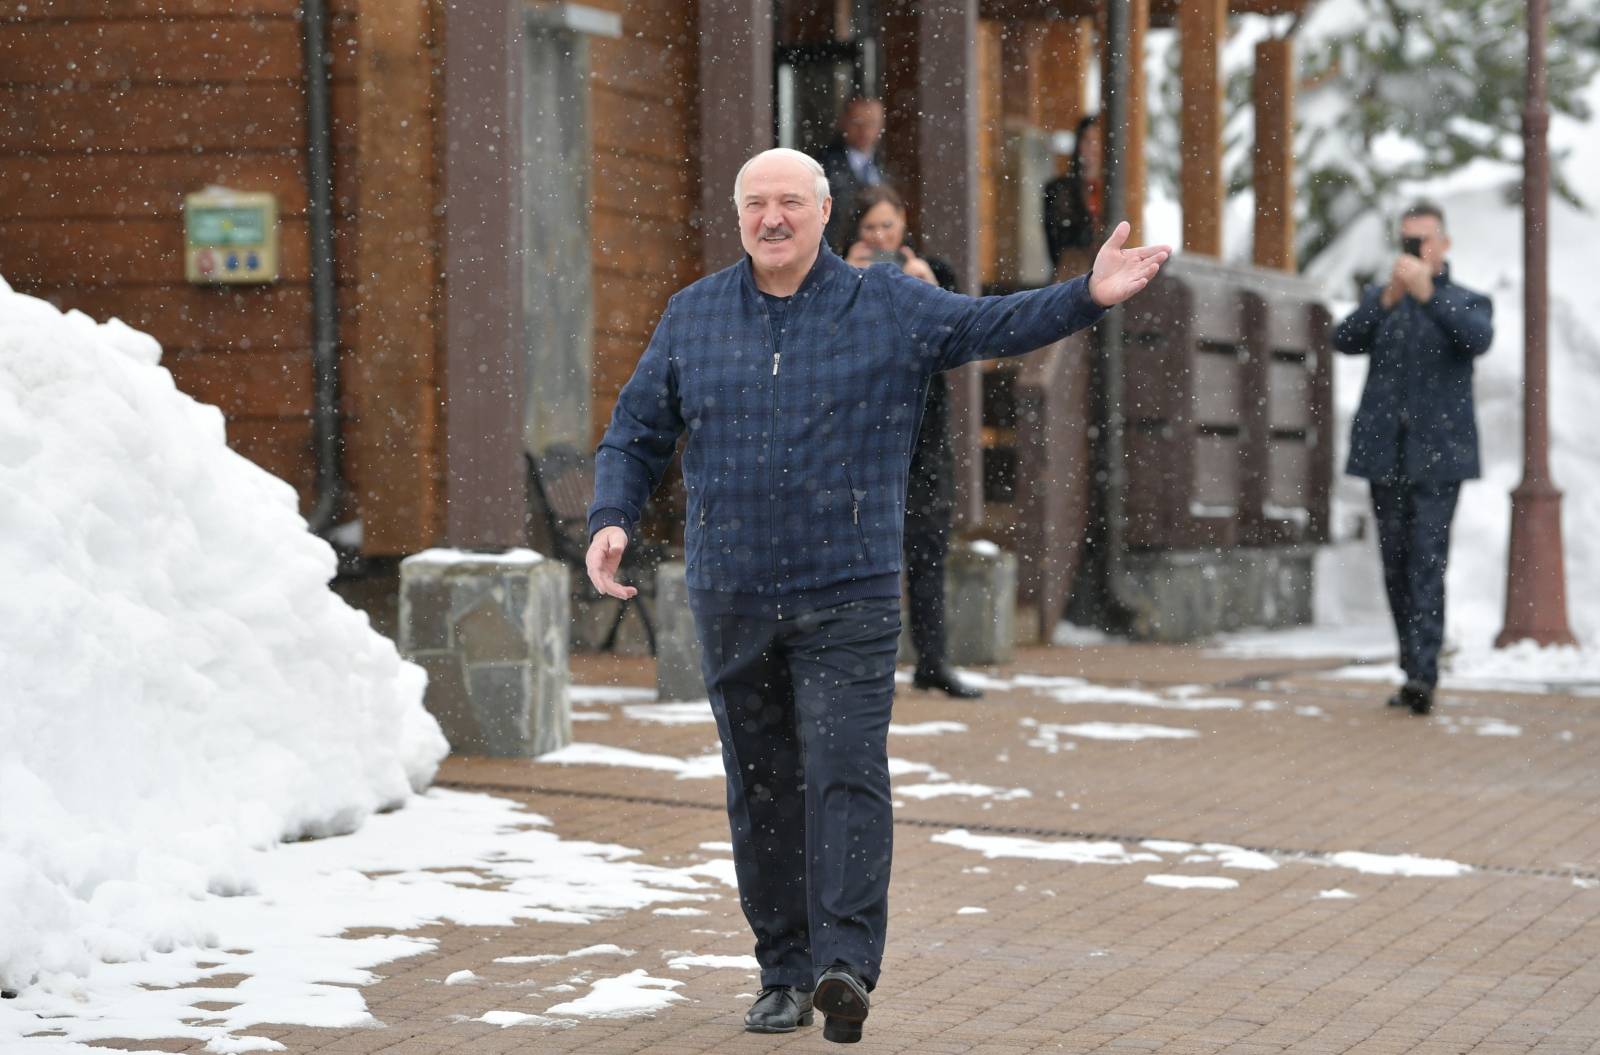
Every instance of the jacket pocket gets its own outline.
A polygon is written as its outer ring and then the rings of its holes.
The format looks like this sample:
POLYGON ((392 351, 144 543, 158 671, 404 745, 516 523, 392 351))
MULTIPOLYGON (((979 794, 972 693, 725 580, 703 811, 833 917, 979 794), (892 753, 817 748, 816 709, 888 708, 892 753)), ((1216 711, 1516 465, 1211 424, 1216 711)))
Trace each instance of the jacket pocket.
POLYGON ((850 512, 854 529, 860 548, 860 558, 865 561, 869 556, 865 530, 861 522, 862 507, 867 497, 866 491, 857 488, 848 465, 842 466, 850 501, 850 512))

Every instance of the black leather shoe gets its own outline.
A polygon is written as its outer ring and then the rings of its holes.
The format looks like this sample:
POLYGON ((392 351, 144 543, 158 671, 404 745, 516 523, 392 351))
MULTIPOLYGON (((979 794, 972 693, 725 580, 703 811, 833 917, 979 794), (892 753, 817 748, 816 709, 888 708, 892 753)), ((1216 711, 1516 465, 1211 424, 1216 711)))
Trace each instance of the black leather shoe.
POLYGON ((1401 692, 1414 715, 1425 716, 1431 712, 1433 706, 1434 688, 1419 682, 1407 682, 1401 692))
POLYGON ((825 1014, 823 1038, 836 1043, 855 1043, 861 1041, 862 1025, 868 1014, 870 1004, 867 987, 854 969, 844 964, 836 963, 820 976, 813 996, 814 1006, 825 1014))
POLYGON ((977 688, 965 685, 954 671, 946 665, 928 671, 918 670, 913 675, 913 687, 920 690, 938 690, 956 699, 975 699, 983 696, 983 692, 977 688))
POLYGON ((1392 708, 1409 708, 1410 701, 1403 688, 1398 690, 1387 699, 1386 706, 1392 708))
POLYGON ((811 994, 799 991, 789 986, 769 986, 763 988, 745 1018, 747 1032, 774 1034, 794 1032, 798 1027, 811 1025, 814 1020, 811 994))

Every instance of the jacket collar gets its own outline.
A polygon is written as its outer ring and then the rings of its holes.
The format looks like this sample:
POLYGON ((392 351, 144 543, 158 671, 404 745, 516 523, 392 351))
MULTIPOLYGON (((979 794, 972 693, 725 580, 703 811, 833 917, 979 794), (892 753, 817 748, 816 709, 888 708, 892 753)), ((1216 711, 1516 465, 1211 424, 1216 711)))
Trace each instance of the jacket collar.
MULTIPOLYGON (((825 240, 820 243, 817 258, 793 296, 797 299, 803 299, 820 290, 842 270, 849 270, 849 266, 833 252, 825 240)), ((754 280, 753 263, 749 255, 745 254, 738 265, 741 276, 741 283, 750 298, 759 301, 760 291, 754 280)))

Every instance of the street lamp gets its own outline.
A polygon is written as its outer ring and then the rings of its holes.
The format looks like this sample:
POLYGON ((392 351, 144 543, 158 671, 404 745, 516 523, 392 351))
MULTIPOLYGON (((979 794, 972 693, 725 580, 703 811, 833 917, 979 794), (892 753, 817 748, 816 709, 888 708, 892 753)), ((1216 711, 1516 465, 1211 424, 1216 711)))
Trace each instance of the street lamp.
POLYGON ((1549 117, 1545 86, 1545 62, 1548 0, 1529 0, 1527 88, 1523 121, 1524 154, 1525 354, 1523 479, 1513 494, 1504 628, 1495 642, 1499 648, 1528 638, 1541 645, 1576 643, 1568 626, 1561 521, 1561 493, 1550 478, 1548 465, 1547 364, 1548 243, 1547 220, 1550 178, 1546 139, 1549 117))

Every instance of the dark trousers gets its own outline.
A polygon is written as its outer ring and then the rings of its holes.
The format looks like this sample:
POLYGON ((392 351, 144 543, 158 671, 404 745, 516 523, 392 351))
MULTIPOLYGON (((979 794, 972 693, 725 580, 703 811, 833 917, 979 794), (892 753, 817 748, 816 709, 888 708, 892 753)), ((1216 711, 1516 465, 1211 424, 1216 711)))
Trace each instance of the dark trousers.
POLYGON ((903 548, 907 580, 910 632, 919 671, 932 672, 944 666, 946 651, 945 622, 945 567, 950 531, 950 517, 947 509, 940 505, 919 509, 909 508, 905 519, 903 548))
POLYGON ((1408 679, 1433 688, 1438 682, 1438 655, 1444 638, 1445 576, 1451 524, 1459 492, 1459 482, 1430 483, 1398 480, 1370 482, 1387 594, 1398 640, 1401 666, 1408 679))
POLYGON ((837 960, 857 968, 870 989, 878 977, 885 940, 893 822, 887 756, 887 737, 894 691, 894 664, 901 623, 897 598, 855 601, 795 617, 775 618, 694 612, 703 652, 702 667, 723 748, 728 808, 741 905, 755 937, 762 985, 787 985, 810 991, 818 974, 837 960))

